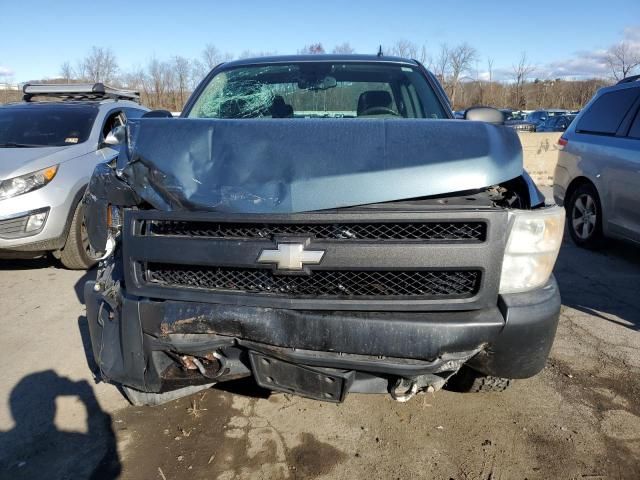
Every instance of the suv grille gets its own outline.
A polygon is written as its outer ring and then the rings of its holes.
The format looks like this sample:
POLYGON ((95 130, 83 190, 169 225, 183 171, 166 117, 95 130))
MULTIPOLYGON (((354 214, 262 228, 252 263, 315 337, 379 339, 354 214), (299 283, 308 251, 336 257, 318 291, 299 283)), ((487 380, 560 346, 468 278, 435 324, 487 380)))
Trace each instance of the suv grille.
POLYGON ((429 222, 407 223, 350 223, 336 224, 309 223, 281 224, 257 223, 226 223, 191 221, 165 221, 148 221, 144 230, 148 235, 162 235, 190 237, 225 238, 271 238, 275 235, 304 235, 326 240, 410 240, 433 241, 484 241, 486 237, 486 222, 429 222))
POLYGON ((336 298, 369 297, 412 297, 463 298, 475 295, 479 288, 481 277, 480 271, 475 270, 407 271, 328 271, 316 270, 310 275, 286 276, 275 275, 268 269, 233 268, 190 266, 155 263, 148 263, 146 270, 147 282, 169 287, 191 288, 232 292, 242 292, 293 297, 319 296, 336 298))

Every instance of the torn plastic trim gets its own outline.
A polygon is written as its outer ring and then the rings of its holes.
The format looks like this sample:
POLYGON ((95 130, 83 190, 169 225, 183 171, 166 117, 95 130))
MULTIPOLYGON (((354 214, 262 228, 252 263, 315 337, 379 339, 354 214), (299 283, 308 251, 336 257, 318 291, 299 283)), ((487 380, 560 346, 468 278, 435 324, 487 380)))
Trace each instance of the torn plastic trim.
POLYGON ((147 119, 130 120, 127 153, 119 158, 118 167, 133 190, 154 208, 161 210, 203 210, 242 213, 290 213, 322 210, 437 195, 481 188, 505 182, 523 174, 522 151, 517 135, 512 129, 481 123, 444 120, 373 120, 291 119, 247 120, 193 119, 147 119))
POLYGON ((142 200, 130 185, 118 177, 115 166, 105 163, 101 163, 96 166, 83 199, 84 207, 84 218, 91 247, 96 252, 104 257, 108 250, 109 233, 108 228, 108 211, 111 205, 123 207, 130 207, 140 204, 142 200))

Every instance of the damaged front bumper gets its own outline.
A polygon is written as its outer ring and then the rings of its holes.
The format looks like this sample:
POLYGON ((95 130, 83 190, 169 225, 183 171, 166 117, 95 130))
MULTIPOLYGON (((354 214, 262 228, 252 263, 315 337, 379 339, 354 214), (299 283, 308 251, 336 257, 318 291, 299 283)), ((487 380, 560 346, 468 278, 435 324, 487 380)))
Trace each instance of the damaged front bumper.
POLYGON ((530 292, 500 296, 497 306, 473 311, 415 312, 300 311, 287 309, 165 300, 161 301, 131 296, 119 288, 104 289, 100 283, 88 282, 85 288, 88 320, 94 356, 104 378, 146 392, 161 393, 187 386, 225 381, 253 375, 261 386, 329 401, 342 401, 348 392, 386 392, 403 380, 420 388, 439 387, 465 363, 483 374, 509 378, 526 378, 534 375, 543 368, 554 338, 560 309, 560 297, 554 277, 544 287, 530 292))

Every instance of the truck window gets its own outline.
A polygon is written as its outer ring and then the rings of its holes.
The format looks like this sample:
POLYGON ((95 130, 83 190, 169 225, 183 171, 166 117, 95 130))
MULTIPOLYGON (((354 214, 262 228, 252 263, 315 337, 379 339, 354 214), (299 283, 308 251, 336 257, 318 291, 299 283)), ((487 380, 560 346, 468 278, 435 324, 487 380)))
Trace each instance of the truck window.
POLYGON ((252 66, 241 66, 221 71, 211 79, 195 102, 188 114, 188 118, 434 118, 449 118, 424 74, 416 68, 390 63, 346 63, 314 62, 252 66))

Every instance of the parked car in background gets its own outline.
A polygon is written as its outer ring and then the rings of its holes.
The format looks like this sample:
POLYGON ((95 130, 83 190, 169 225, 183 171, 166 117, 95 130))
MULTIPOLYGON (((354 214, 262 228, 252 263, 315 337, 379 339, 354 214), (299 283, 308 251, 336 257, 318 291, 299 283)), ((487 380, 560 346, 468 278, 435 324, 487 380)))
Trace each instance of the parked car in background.
POLYGON ((565 210, 547 202, 523 169, 521 144, 515 132, 503 127, 503 114, 493 108, 468 108, 464 121, 453 121, 449 103, 436 77, 415 60, 361 55, 310 55, 236 60, 215 67, 195 90, 179 118, 146 118, 129 122, 126 147, 114 162, 97 165, 86 199, 88 229, 94 250, 106 252, 95 279, 84 286, 92 348, 103 378, 120 384, 133 404, 156 404, 209 384, 252 375, 263 388, 339 403, 349 392, 390 393, 395 400, 406 401, 419 391, 434 391, 445 385, 464 391, 504 390, 513 378, 531 377, 543 368, 556 331, 561 299, 552 271, 562 238, 565 210))
POLYGON ((519 131, 530 132, 536 132, 536 125, 530 122, 525 121, 521 120, 512 120, 507 122, 506 120, 505 125, 519 131))
POLYGON ((576 117, 576 115, 566 114, 568 115, 556 115, 549 117, 541 124, 537 126, 536 131, 539 132, 564 132, 568 128, 571 123, 576 117))
POLYGON ((505 118, 505 125, 515 129, 519 131, 535 132, 535 126, 533 123, 525 121, 526 115, 523 111, 519 110, 503 109, 499 109, 503 114, 505 118))
POLYGON ((88 85, 83 84, 61 85, 24 85, 24 102, 8 104, 0 107, 0 258, 12 257, 37 256, 50 251, 69 269, 84 269, 96 262, 90 251, 83 219, 82 198, 96 164, 113 159, 117 152, 109 143, 107 137, 125 124, 128 118, 138 118, 149 110, 139 104, 139 95, 135 92, 112 89, 99 83, 88 85), (44 97, 49 101, 34 101, 44 97))
POLYGON ((545 122, 549 118, 554 116, 565 115, 569 112, 567 110, 555 109, 550 109, 548 110, 537 110, 532 112, 527 115, 525 119, 527 122, 535 124, 536 128, 545 122))
POLYGON ((499 109, 499 111, 503 113, 504 119, 505 121, 512 120, 514 115, 514 111, 510 109, 499 109))
POLYGON ((600 246, 604 237, 613 237, 640 242, 640 81, 640 75, 621 80, 617 85, 601 89, 577 117, 560 139, 560 151, 554 179, 554 196, 557 203, 565 206, 570 235, 577 245, 589 248, 600 246))

